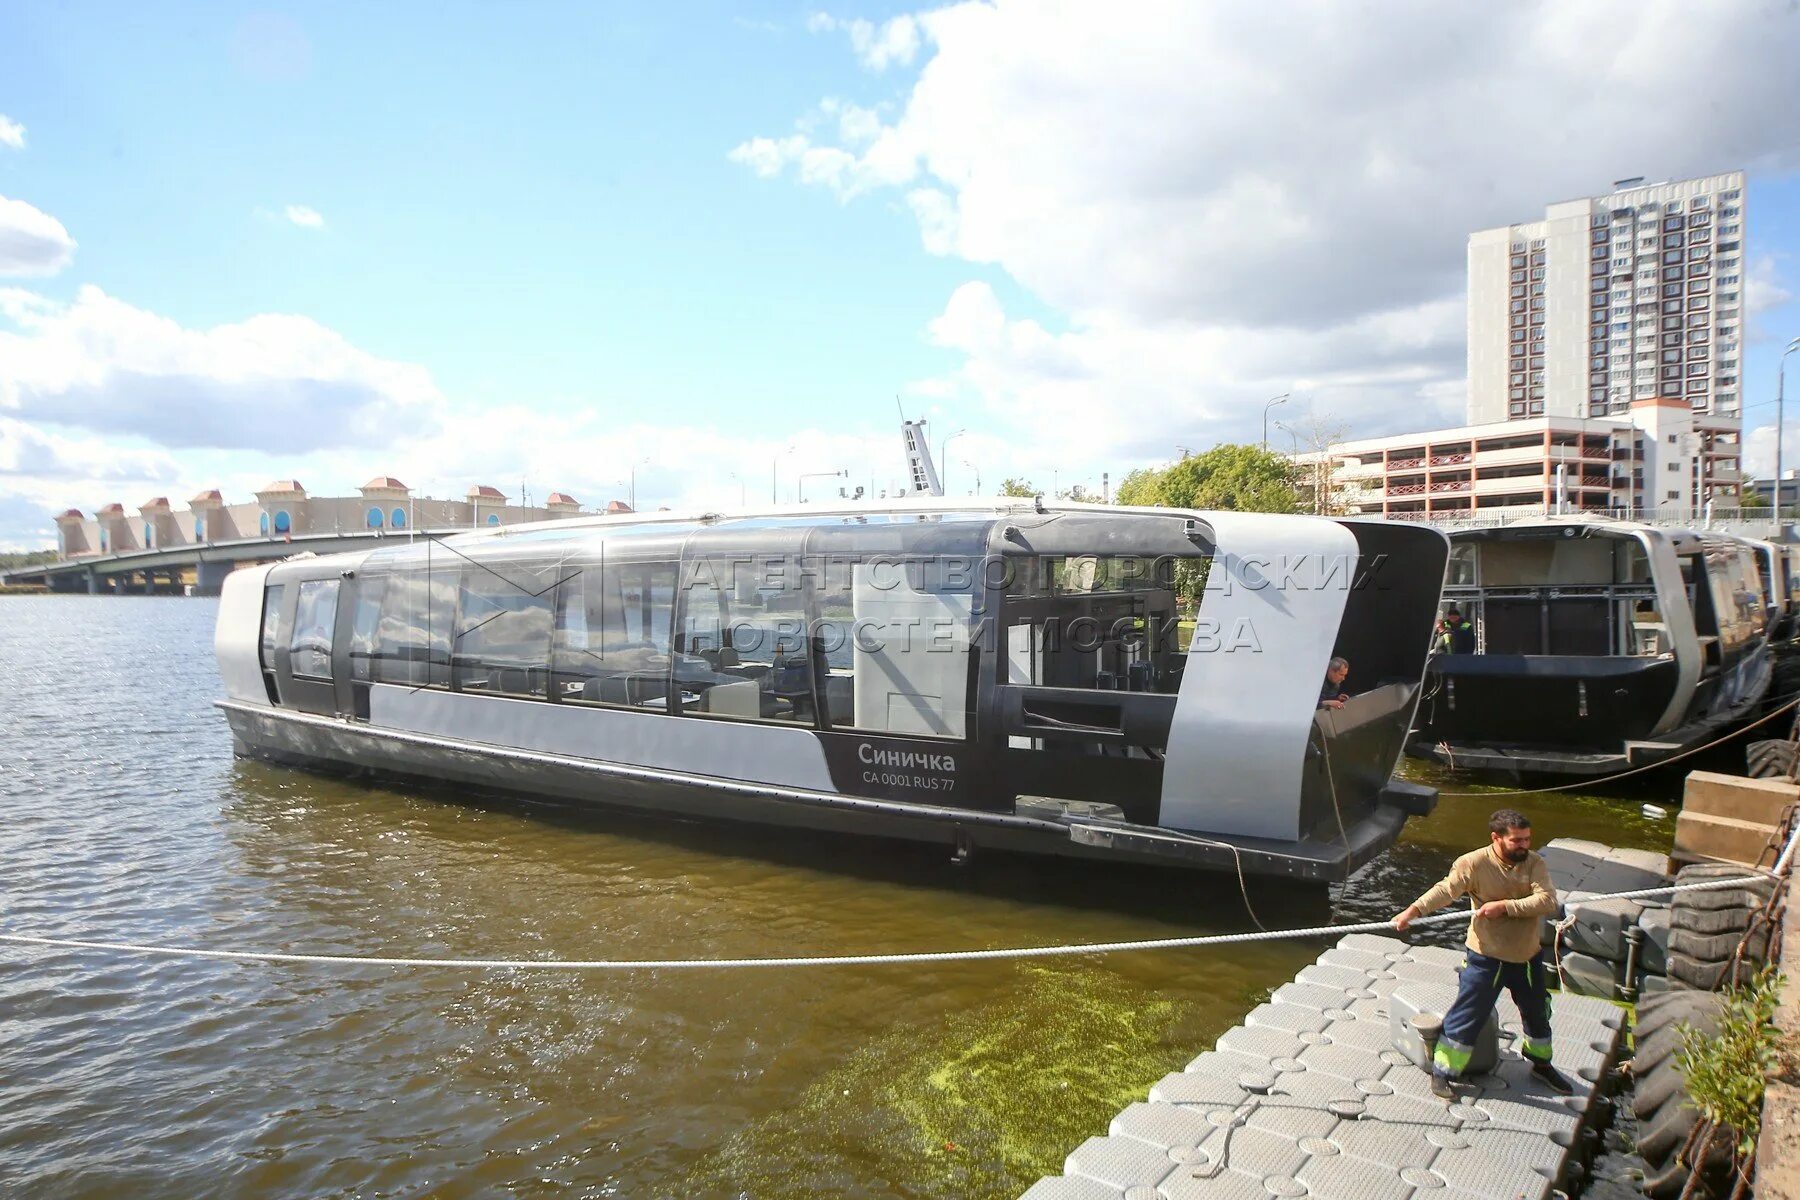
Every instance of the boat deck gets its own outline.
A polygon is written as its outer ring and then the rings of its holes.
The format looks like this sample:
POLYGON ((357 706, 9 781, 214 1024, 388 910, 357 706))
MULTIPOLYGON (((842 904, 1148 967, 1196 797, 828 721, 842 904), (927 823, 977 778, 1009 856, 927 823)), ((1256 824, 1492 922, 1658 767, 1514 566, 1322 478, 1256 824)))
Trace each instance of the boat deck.
POLYGON ((1562 1098, 1539 1085, 1516 1050, 1521 1033, 1517 1008, 1503 995, 1498 1008, 1500 1065, 1490 1074, 1469 1077, 1454 1105, 1431 1097, 1428 1075, 1391 1044, 1388 1002, 1400 993, 1404 1009, 1444 1012, 1453 997, 1462 953, 1364 933, 1345 937, 1180 1072, 1169 1074, 1114 1119, 1106 1136, 1092 1137, 1067 1156, 1063 1175, 1043 1178, 1024 1193, 1023 1200, 1301 1200, 1546 1200, 1565 1177, 1584 1125, 1602 1113, 1595 1091, 1621 1052, 1624 1012, 1601 1000, 1561 995, 1552 998, 1556 1063, 1577 1087, 1574 1095, 1562 1098))

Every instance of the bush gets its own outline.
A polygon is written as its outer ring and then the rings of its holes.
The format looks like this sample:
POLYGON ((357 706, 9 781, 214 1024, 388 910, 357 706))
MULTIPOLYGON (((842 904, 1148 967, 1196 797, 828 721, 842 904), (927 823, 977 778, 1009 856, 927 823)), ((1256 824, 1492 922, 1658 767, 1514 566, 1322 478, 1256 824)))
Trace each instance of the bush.
POLYGON ((1735 1139, 1734 1152, 1741 1161, 1753 1152, 1758 1137, 1766 1081, 1782 1064, 1783 1038, 1772 1022, 1784 978, 1767 967, 1746 985, 1724 991, 1716 1032, 1709 1034, 1685 1022, 1680 1028, 1682 1044, 1678 1059, 1690 1101, 1715 1135, 1722 1131, 1735 1139))

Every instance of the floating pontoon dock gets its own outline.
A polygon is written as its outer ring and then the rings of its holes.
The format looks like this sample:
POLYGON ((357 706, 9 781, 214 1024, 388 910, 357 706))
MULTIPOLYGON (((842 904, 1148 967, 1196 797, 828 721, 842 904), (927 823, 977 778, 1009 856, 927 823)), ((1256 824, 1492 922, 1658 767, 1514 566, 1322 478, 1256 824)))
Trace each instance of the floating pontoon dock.
POLYGON ((1534 1080, 1519 1053, 1520 1017, 1508 996, 1498 1003, 1500 1065, 1492 1073, 1468 1077, 1454 1105, 1431 1097, 1428 1075, 1392 1044, 1389 1009, 1443 1013, 1452 1001, 1463 953, 1370 934, 1347 935, 1180 1072, 1168 1075, 1114 1119, 1106 1136, 1090 1138, 1067 1157, 1063 1175, 1043 1178, 1024 1193, 1025 1200, 1545 1200, 1565 1182, 1585 1125, 1601 1116, 1594 1091, 1616 1061, 1623 1041, 1624 1012, 1606 1001, 1564 994, 1553 997, 1555 1062, 1577 1087, 1574 1096, 1557 1096, 1534 1080))

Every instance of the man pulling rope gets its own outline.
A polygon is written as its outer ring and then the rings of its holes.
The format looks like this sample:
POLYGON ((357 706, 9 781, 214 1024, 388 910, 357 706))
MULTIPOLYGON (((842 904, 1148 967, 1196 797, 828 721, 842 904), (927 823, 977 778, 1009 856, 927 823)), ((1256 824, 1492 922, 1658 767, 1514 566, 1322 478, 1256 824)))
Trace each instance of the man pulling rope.
POLYGON ((1444 907, 1466 893, 1475 903, 1466 940, 1468 952, 1456 999, 1445 1016, 1433 1058, 1431 1090, 1439 1099, 1454 1100, 1454 1083, 1467 1068, 1478 1035, 1491 1014, 1502 988, 1509 989, 1520 1012, 1525 1032, 1522 1050, 1534 1076, 1559 1093, 1571 1094, 1573 1085, 1551 1064, 1552 1050, 1548 973, 1540 944, 1541 921, 1557 912, 1557 896, 1544 860, 1531 849, 1531 821, 1516 810, 1502 809, 1490 815, 1490 845, 1456 858, 1447 876, 1392 920, 1395 928, 1403 933, 1416 918, 1444 907))

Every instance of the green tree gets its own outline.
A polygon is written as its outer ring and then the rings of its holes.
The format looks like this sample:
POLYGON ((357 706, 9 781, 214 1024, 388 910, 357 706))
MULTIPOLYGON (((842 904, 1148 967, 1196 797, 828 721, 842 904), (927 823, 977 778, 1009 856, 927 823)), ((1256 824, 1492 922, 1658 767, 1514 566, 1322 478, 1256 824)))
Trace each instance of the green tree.
POLYGON ((1001 484, 999 494, 1003 496, 1016 497, 1033 497, 1039 494, 1039 490, 1028 480, 1010 477, 1001 484))
POLYGON ((1199 455, 1187 457, 1165 468, 1135 470, 1122 481, 1118 493, 1119 503, 1186 508, 1288 513, 1303 511, 1293 464, 1284 456, 1250 445, 1222 444, 1199 455))
POLYGON ((1116 493, 1116 502, 1123 505, 1144 506, 1161 504, 1159 488, 1161 472, 1153 468, 1140 468, 1130 472, 1121 481, 1116 493))

